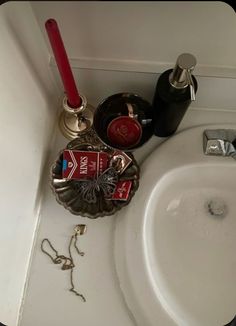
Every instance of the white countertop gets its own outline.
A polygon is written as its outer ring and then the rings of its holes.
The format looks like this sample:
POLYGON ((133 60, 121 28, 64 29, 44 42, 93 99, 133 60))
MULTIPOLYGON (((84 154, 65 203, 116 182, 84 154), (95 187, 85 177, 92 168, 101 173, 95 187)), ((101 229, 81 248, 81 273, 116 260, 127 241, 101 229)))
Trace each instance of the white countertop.
MULTIPOLYGON (((20 326, 70 326, 74 325, 91 326, 135 326, 134 318, 128 310, 119 287, 119 283, 116 273, 113 254, 113 234, 115 226, 115 216, 111 216, 92 220, 88 218, 75 216, 58 204, 47 182, 45 182, 44 198, 41 209, 41 218, 33 252, 28 284, 23 305, 20 326), (68 245, 75 225, 80 223, 87 224, 87 233, 79 238, 78 247, 86 253, 84 257, 73 255, 76 267, 74 271, 76 289, 88 299, 85 303, 68 290, 70 288, 69 271, 62 271, 59 265, 54 265, 49 258, 41 252, 40 245, 43 238, 49 238, 54 246, 61 254, 68 255, 68 245)), ((189 108, 180 126, 179 131, 193 126, 213 123, 236 123, 236 110, 226 111, 189 108)), ((134 152, 134 156, 140 164, 154 148, 164 140, 153 136, 149 142, 134 152)), ((58 152, 66 146, 67 140, 58 132, 49 163, 52 164, 58 152)), ((44 173, 49 174, 48 166, 44 173)))

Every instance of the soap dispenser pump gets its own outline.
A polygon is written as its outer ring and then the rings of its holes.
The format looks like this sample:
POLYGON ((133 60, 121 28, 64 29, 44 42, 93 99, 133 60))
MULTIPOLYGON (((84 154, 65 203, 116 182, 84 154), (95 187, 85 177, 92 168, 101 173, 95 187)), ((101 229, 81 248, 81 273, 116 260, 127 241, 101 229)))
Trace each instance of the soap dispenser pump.
POLYGON ((185 113, 191 102, 195 100, 198 85, 196 78, 191 74, 196 64, 196 59, 192 54, 186 53, 182 53, 177 59, 174 69, 170 69, 161 74, 157 82, 156 88, 153 100, 154 128, 154 135, 161 137, 168 137, 175 133, 185 113))

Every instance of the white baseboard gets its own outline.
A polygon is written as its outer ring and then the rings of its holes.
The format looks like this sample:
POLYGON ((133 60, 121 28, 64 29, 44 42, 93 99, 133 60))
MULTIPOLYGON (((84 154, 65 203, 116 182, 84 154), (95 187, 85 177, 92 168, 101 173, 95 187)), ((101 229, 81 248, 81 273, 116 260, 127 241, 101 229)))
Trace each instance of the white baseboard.
MULTIPOLYGON (((129 72, 148 73, 155 73, 159 74, 163 72, 168 69, 173 68, 175 62, 144 61, 130 60, 121 59, 99 58, 83 57, 78 58, 71 58, 69 59, 72 69, 93 69, 98 70, 121 71, 129 72)), ((236 66, 222 66, 206 65, 199 63, 196 67, 194 71, 194 75, 204 77, 234 78, 236 78, 236 66)), ((54 57, 50 56, 50 65, 55 67, 56 63, 54 57)))
MULTIPOLYGON (((126 91, 136 93, 142 96, 151 102, 153 98, 157 80, 162 72, 174 66, 174 63, 163 63, 141 62, 125 60, 117 61, 111 60, 87 58, 81 58, 77 59, 71 59, 70 62, 76 82, 80 91, 86 95, 90 103, 96 107, 98 103, 108 96, 116 93, 126 91)), ((218 110, 236 110, 236 67, 218 67, 199 65, 198 70, 194 71, 194 75, 197 79, 198 83, 198 90, 196 96, 196 101, 192 103, 191 107, 215 109, 218 110)), ((62 90, 63 87, 55 61, 52 56, 50 59, 50 66, 62 90)))

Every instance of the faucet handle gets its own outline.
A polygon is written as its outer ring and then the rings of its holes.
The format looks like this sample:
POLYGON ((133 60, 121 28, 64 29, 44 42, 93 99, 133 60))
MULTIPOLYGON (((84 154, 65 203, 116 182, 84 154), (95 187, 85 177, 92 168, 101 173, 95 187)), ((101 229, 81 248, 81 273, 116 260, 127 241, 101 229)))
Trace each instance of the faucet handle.
POLYGON ((232 129, 208 129, 203 131, 203 146, 204 154, 209 155, 232 156, 235 160, 236 158, 236 130, 232 129))

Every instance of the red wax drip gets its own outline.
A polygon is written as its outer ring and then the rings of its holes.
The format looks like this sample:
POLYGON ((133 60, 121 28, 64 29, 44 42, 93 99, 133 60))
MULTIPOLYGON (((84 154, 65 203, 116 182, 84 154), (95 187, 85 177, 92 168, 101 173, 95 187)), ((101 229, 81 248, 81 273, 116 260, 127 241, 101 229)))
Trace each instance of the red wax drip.
POLYGON ((52 19, 48 19, 45 24, 45 28, 46 28, 49 39, 55 58, 58 68, 64 87, 67 97, 69 106, 73 108, 79 107, 81 104, 81 99, 77 89, 67 55, 60 33, 56 20, 52 19))

